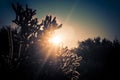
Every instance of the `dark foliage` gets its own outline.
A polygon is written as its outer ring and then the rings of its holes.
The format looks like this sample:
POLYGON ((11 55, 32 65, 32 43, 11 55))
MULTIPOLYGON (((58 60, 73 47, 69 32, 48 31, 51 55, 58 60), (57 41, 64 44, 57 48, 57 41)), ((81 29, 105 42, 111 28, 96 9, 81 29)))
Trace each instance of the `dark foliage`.
POLYGON ((0 31, 0 75, 0 79, 4 79, 5 80, 9 79, 14 80, 57 80, 78 79, 79 77, 79 72, 76 71, 76 70, 80 63, 81 57, 78 57, 77 54, 71 53, 69 49, 66 47, 67 48, 53 46, 53 45, 48 42, 48 40, 52 35, 56 29, 58 29, 62 27, 62 24, 58 25, 57 20, 56 22, 56 17, 52 18, 52 16, 46 16, 45 20, 42 20, 42 21, 39 25, 38 20, 39 19, 32 17, 36 14, 36 10, 29 9, 27 5, 26 6, 24 9, 20 4, 15 5, 13 4, 12 3, 13 11, 14 9, 16 15, 16 19, 12 21, 17 25, 14 30, 13 28, 12 30, 11 26, 5 28, 4 26, 0 31))
POLYGON ((118 72, 119 68, 120 63, 119 65, 120 49, 120 43, 117 39, 113 41, 108 40, 106 39, 102 39, 99 37, 98 37, 94 39, 88 39, 84 41, 80 42, 78 42, 79 46, 77 48, 73 49, 74 52, 82 56, 83 58, 81 62, 81 64, 78 69, 81 74, 80 76, 80 80, 107 80, 111 79, 109 80, 114 80, 120 77, 118 76, 119 70, 118 72))

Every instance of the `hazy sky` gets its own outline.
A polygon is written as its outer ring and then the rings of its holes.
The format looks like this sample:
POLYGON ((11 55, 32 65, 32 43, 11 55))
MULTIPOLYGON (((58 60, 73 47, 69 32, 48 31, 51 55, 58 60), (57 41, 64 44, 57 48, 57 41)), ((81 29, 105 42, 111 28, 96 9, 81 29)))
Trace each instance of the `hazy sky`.
POLYGON ((25 4, 28 4, 29 6, 30 7, 37 10, 37 14, 36 16, 41 19, 43 19, 45 16, 46 15, 50 14, 57 17, 59 21, 59 22, 63 24, 63 28, 60 29, 57 34, 61 35, 64 41, 63 40, 63 44, 70 46, 75 46, 75 45, 79 39, 80 41, 89 38, 93 38, 99 36, 107 38, 113 40, 116 36, 119 40, 120 38, 120 1, 118 0, 0 0, 0 27, 6 25, 11 24, 11 22, 14 18, 15 16, 14 12, 11 7, 11 2, 16 3, 18 2, 25 6, 25 4))

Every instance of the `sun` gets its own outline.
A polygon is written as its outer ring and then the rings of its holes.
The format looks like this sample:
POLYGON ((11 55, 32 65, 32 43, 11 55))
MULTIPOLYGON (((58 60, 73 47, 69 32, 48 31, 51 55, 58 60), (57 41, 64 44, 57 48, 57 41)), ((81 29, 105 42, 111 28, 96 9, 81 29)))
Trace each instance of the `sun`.
POLYGON ((54 36, 50 38, 49 42, 55 45, 57 45, 61 43, 61 37, 59 36, 54 36))

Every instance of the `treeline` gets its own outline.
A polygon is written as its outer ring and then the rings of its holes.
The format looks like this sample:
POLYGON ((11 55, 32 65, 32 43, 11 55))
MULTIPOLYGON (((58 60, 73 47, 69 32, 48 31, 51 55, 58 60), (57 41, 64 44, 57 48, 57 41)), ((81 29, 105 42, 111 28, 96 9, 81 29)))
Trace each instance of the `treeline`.
MULTIPOLYGON (((71 67, 75 66, 71 64, 67 65, 67 63, 71 62, 72 62, 72 59, 73 58, 64 56, 65 57, 56 57, 60 59, 58 60, 57 60, 51 55, 45 62, 46 55, 43 54, 48 54, 48 51, 51 50, 51 54, 55 54, 60 52, 56 52, 59 51, 56 47, 52 48, 49 48, 53 46, 52 45, 48 46, 49 45, 48 43, 42 47, 38 46, 44 43, 37 44, 39 43, 31 45, 24 54, 26 55, 19 57, 20 55, 18 54, 19 52, 18 42, 14 42, 14 46, 13 48, 14 53, 13 58, 11 64, 9 63, 10 57, 10 52, 9 35, 8 35, 10 28, 8 27, 4 27, 0 29, 0 73, 1 79, 8 79, 6 78, 21 80, 21 79, 26 80, 24 79, 33 80, 39 80, 37 79, 46 80, 50 79, 59 80, 68 80, 73 76, 73 72, 71 75, 70 69, 72 69, 68 67, 73 66, 71 67), (63 68, 61 69, 60 70, 60 65, 63 68), (68 73, 70 73, 66 75, 64 72, 68 73), (64 62, 64 61, 66 58, 66 62, 64 62), (67 61, 68 59, 70 61, 68 62, 67 61)), ((80 66, 76 67, 76 73, 74 74, 76 78, 77 77, 79 76, 80 77, 75 79, 84 80, 102 80, 109 79, 113 80, 119 77, 118 75, 119 71, 119 64, 120 45, 120 41, 116 39, 112 41, 109 40, 104 38, 105 39, 101 39, 100 37, 96 37, 98 38, 90 39, 90 38, 84 41, 80 42, 78 42, 78 47, 70 50, 66 48, 64 48, 61 50, 63 54, 73 53, 79 55, 77 56, 82 56, 82 60, 75 64, 80 64, 80 66), (80 76, 79 74, 78 72, 80 72, 80 76)), ((13 29, 12 34, 14 31, 13 29)))
POLYGON ((78 42, 79 46, 71 51, 73 51, 73 52, 77 53, 77 54, 82 56, 83 58, 81 62, 81 64, 78 69, 78 71, 79 71, 81 75, 80 76, 80 80, 107 80, 111 79, 109 80, 114 80, 118 78, 119 80, 118 72, 119 74, 119 69, 120 61, 119 63, 120 53, 120 41, 116 39, 115 39, 112 41, 109 40, 104 38, 104 39, 99 38, 101 37, 96 37, 98 38, 90 39, 90 38, 84 41, 80 42, 78 42))

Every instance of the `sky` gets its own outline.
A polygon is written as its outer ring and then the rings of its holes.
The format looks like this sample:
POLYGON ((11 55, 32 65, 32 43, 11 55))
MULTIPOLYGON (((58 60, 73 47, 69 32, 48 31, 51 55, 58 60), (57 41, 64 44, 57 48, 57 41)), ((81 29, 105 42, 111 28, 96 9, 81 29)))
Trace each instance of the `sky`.
POLYGON ((37 10, 37 14, 36 17, 42 20, 47 15, 52 15, 57 17, 58 22, 63 24, 62 28, 57 31, 56 30, 56 35, 60 35, 61 36, 63 45, 64 45, 72 47, 76 47, 77 41, 82 41, 89 38, 94 38, 99 36, 103 38, 106 38, 112 40, 116 38, 120 40, 120 1, 118 0, 0 0, 0 27, 12 24, 12 20, 16 19, 15 18, 15 14, 13 10, 12 11, 11 3, 16 3, 18 2, 24 6, 26 5, 24 4, 28 4, 29 7, 37 10))

